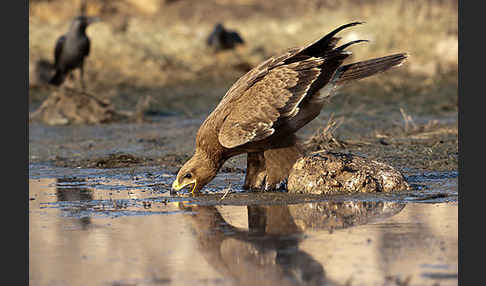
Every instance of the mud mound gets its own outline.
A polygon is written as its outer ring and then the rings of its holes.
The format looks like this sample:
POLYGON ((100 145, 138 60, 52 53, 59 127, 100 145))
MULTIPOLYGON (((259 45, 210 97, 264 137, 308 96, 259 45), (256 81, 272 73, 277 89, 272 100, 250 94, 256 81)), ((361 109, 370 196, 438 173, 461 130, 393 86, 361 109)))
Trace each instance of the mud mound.
POLYGON ((93 124, 114 122, 129 118, 128 116, 117 112, 109 101, 99 99, 88 93, 73 89, 64 87, 59 89, 54 90, 51 94, 42 104, 30 117, 31 120, 38 120, 47 124, 52 125, 83 124, 93 124))
POLYGON ((401 173, 389 165, 374 160, 370 160, 357 155, 327 152, 320 152, 302 158, 297 161, 290 172, 288 180, 288 191, 296 193, 305 193, 324 194, 334 192, 388 192, 405 190, 409 190, 410 187, 401 173))

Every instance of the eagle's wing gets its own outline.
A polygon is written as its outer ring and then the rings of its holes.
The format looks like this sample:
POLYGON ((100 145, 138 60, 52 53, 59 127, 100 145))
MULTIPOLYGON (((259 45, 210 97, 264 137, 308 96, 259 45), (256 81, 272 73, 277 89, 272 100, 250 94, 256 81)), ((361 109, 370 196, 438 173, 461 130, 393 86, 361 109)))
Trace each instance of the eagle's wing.
POLYGON ((271 70, 260 80, 243 93, 244 94, 235 101, 232 111, 226 118, 223 123, 219 133, 219 140, 222 145, 227 148, 231 148, 239 146, 249 142, 262 140, 275 133, 274 124, 279 119, 294 117, 299 111, 299 104, 306 96, 313 83, 318 79, 320 74, 326 71, 319 67, 326 61, 319 58, 311 58, 307 60, 275 68, 271 70))
POLYGON ((350 53, 346 52, 339 48, 333 49, 339 38, 334 37, 335 34, 345 28, 359 23, 352 23, 340 27, 312 44, 299 49, 293 49, 278 57, 271 58, 249 72, 235 83, 223 98, 216 109, 231 105, 231 111, 224 121, 219 132, 218 139, 225 148, 233 148, 250 142, 257 141, 267 138, 275 132, 275 122, 280 119, 292 117, 299 112, 299 103, 308 95, 319 89, 329 81, 337 68, 350 53))

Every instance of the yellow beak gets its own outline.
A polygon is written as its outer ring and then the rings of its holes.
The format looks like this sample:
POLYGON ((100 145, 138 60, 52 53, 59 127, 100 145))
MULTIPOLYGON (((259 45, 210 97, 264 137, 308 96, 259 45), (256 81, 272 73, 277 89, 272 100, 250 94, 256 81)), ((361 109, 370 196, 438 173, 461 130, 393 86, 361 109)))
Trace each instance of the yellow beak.
POLYGON ((175 180, 172 185, 172 189, 176 191, 178 191, 187 186, 191 184, 193 184, 193 189, 192 187, 191 193, 194 193, 195 190, 197 185, 196 180, 194 180, 185 184, 181 185, 179 185, 177 180, 175 180))

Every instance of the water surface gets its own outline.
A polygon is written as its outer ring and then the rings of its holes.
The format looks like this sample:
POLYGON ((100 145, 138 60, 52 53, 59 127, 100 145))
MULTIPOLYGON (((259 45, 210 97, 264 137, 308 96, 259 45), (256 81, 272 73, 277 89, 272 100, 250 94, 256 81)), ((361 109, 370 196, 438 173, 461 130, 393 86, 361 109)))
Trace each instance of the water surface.
POLYGON ((37 165, 30 168, 29 191, 29 277, 31 285, 458 285, 458 260, 457 173, 430 173, 406 178, 412 183, 422 187, 420 191, 390 195, 324 196, 299 196, 286 200, 286 193, 249 195, 230 186, 238 186, 242 174, 228 174, 218 177, 213 186, 220 186, 199 197, 171 196, 167 190, 174 175, 153 171, 134 173, 129 170, 55 169, 37 165))

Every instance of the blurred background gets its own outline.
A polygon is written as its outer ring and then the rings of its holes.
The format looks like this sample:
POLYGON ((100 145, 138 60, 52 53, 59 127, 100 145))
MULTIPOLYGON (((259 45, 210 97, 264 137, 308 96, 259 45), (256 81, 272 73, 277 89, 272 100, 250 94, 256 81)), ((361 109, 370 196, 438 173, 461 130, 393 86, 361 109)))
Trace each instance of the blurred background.
MULTIPOLYGON (((292 47, 306 45, 341 25, 353 21, 363 21, 367 23, 341 32, 342 42, 358 39, 369 39, 370 43, 355 45, 349 49, 354 53, 349 62, 401 52, 409 52, 410 58, 404 66, 383 76, 376 76, 345 87, 343 93, 359 92, 364 99, 368 96, 378 97, 394 91, 394 96, 384 100, 402 100, 407 105, 416 106, 414 114, 457 111, 458 12, 457 0, 393 0, 387 1, 337 0, 275 0, 271 1, 241 0, 88 0, 85 9, 87 16, 99 16, 103 21, 88 27, 87 33, 91 40, 91 52, 85 63, 85 79, 88 91, 113 103, 117 110, 131 110, 139 101, 141 96, 151 96, 151 101, 147 109, 163 113, 179 113, 189 116, 208 114, 228 89, 239 77, 265 59, 292 47), (217 52, 207 47, 206 40, 216 23, 223 23, 226 28, 237 31, 245 43, 233 49, 217 52)), ((29 83, 30 111, 35 110, 50 93, 34 77, 36 62, 41 59, 53 61, 55 44, 58 37, 68 30, 71 20, 80 13, 81 0, 29 0, 29 83)))

